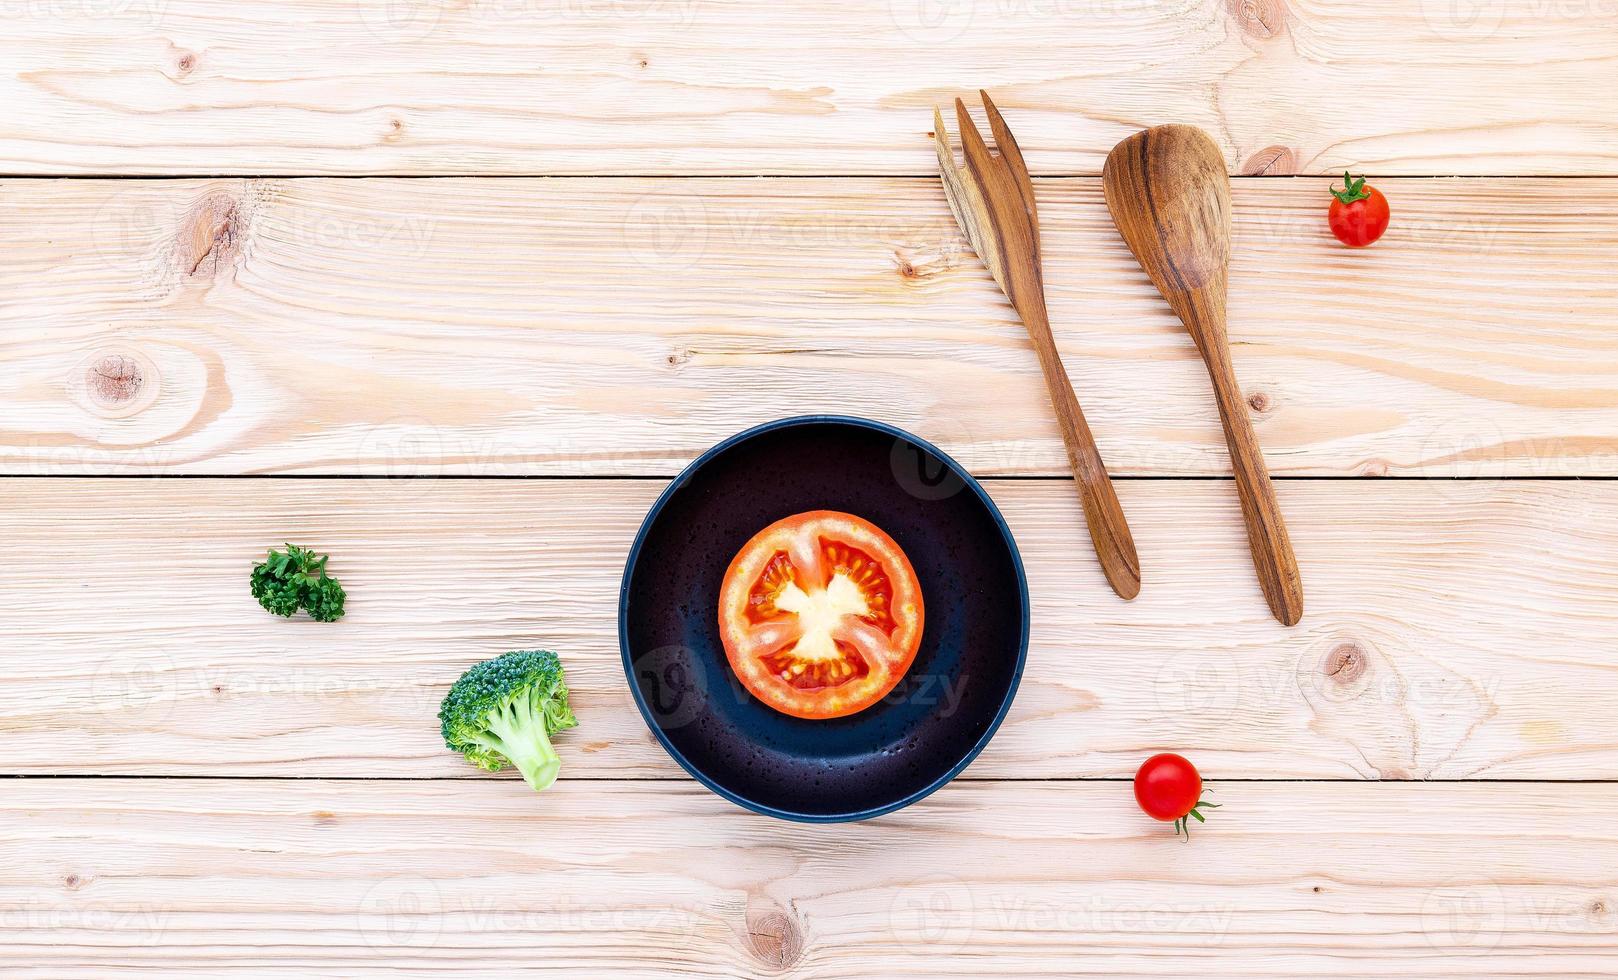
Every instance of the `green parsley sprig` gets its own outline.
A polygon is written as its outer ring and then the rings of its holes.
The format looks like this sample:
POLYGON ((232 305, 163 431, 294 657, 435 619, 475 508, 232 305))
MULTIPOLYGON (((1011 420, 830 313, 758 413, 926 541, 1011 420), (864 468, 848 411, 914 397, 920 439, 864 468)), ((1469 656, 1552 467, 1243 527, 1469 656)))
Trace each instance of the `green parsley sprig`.
POLYGON ((326 573, 325 566, 330 557, 288 544, 285 553, 270 548, 267 560, 254 568, 251 577, 252 594, 266 610, 276 615, 290 618, 302 607, 315 621, 331 622, 343 617, 346 593, 337 580, 326 573))

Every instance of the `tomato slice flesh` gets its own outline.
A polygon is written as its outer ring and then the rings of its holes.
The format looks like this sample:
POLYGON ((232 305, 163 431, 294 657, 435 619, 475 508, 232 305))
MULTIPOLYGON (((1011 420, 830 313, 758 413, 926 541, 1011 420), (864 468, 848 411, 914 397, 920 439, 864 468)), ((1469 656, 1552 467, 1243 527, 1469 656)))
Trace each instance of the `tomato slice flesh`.
POLYGON ((735 556, 722 587, 719 619, 727 655, 740 680, 757 696, 782 712, 805 718, 838 717, 864 709, 891 690, 907 671, 919 645, 922 616, 921 592, 912 567, 896 543, 877 527, 853 515, 821 510, 788 518, 761 531, 735 556))
POLYGON ((769 670, 795 689, 808 691, 838 686, 867 677, 871 668, 851 645, 843 641, 833 641, 837 656, 831 659, 807 660, 791 653, 779 652, 763 655, 760 659, 769 670))

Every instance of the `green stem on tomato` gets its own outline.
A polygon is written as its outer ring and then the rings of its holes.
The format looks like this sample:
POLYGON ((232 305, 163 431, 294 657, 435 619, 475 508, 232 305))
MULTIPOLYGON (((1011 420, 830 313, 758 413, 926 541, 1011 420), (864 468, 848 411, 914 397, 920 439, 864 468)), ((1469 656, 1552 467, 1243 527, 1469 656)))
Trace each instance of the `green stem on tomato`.
POLYGON ((1346 169, 1344 173, 1345 187, 1341 192, 1336 189, 1335 184, 1331 185, 1331 192, 1336 199, 1345 205, 1361 200, 1367 199, 1371 196, 1365 185, 1365 177, 1353 178, 1346 169))

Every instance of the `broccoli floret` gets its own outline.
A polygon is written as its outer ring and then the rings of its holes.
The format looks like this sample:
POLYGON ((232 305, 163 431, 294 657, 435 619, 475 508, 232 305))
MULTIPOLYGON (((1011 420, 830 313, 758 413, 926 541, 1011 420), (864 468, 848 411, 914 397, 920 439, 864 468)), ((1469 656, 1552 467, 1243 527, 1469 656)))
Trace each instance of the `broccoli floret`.
POLYGON ((486 771, 497 772, 508 762, 516 766, 533 789, 540 792, 555 782, 561 763, 549 737, 578 723, 568 704, 568 692, 559 658, 551 651, 513 651, 471 667, 456 681, 445 698, 439 714, 442 734, 448 747, 463 754, 469 762, 486 771))
POLYGON ((312 618, 321 622, 331 622, 343 617, 346 593, 336 579, 326 573, 325 566, 330 557, 288 544, 286 554, 270 548, 267 560, 254 568, 250 578, 252 594, 267 611, 283 617, 292 617, 300 606, 306 609, 312 618))

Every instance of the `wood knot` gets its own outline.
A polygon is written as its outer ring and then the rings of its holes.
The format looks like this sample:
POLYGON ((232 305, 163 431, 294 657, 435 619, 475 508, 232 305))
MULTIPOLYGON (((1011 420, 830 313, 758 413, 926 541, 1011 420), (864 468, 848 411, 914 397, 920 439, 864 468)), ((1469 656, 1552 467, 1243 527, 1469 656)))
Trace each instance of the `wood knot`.
POLYGON ((1273 403, 1271 399, 1265 392, 1256 392, 1247 397, 1247 402, 1252 411, 1260 413, 1268 411, 1273 403))
POLYGON ((121 418, 137 413, 155 402, 160 387, 157 370, 149 359, 133 350, 104 350, 91 354, 77 366, 69 381, 69 387, 82 407, 95 414, 109 418, 121 418))
POLYGON ((64 886, 69 890, 79 890, 85 883, 83 878, 79 875, 75 873, 69 873, 64 877, 63 882, 64 886))
POLYGON ((1346 687, 1358 682, 1369 670, 1369 658, 1365 651, 1359 644, 1352 642, 1343 642, 1332 648, 1327 654, 1321 666, 1323 675, 1335 684, 1346 687))
POLYGON ((91 395, 104 404, 111 406, 120 406, 137 397, 145 381, 144 373, 139 363, 135 358, 122 354, 115 353, 101 356, 86 370, 86 378, 91 395))
POLYGON ((404 138, 405 124, 402 119, 395 117, 391 117, 388 121, 387 127, 382 137, 383 142, 396 142, 404 138))
POLYGON ((187 52, 180 55, 176 62, 178 72, 181 74, 188 74, 193 71, 197 63, 197 59, 195 53, 187 52))
POLYGON ((239 252, 242 235, 242 218, 238 202, 233 196, 222 192, 209 195, 194 206, 183 223, 178 240, 179 253, 187 276, 197 276, 201 271, 216 275, 220 268, 229 264, 239 252))
POLYGON ((1286 6, 1284 0, 1226 0, 1225 5, 1228 14, 1235 19, 1245 34, 1251 37, 1262 40, 1276 37, 1285 32, 1286 6))
POLYGON ((1601 899, 1596 899, 1591 904, 1589 908, 1589 913, 1592 918, 1602 918, 1606 916, 1609 911, 1609 907, 1605 901, 1601 899))
POLYGON ((666 358, 667 365, 672 368, 677 368, 689 362, 692 356, 691 352, 687 350, 681 349, 669 353, 666 358))
POLYGON ((1273 144, 1253 154, 1240 167, 1240 174, 1244 176, 1290 175, 1295 173, 1297 168, 1296 154, 1288 147, 1273 144))
POLYGON ((784 971, 794 966, 803 956, 805 944, 802 927, 793 917, 779 908, 749 909, 747 916, 747 945, 752 955, 771 970, 784 971))
POLYGON ((901 279, 907 282, 918 282, 933 278, 950 269, 954 264, 950 253, 945 248, 923 249, 899 247, 894 250, 895 267, 901 279))
MULTIPOLYGON (((1315 653, 1320 648, 1313 648, 1301 654, 1296 663, 1297 682, 1301 693, 1317 710, 1324 703, 1343 705, 1362 697, 1372 686, 1375 674, 1372 650, 1358 641, 1342 639, 1333 641, 1323 653, 1315 653)), ((1387 767, 1383 766, 1378 768, 1386 778, 1387 767)))
POLYGON ((330 811, 319 810, 312 813, 313 820, 316 826, 331 826, 337 823, 336 815, 330 811))

